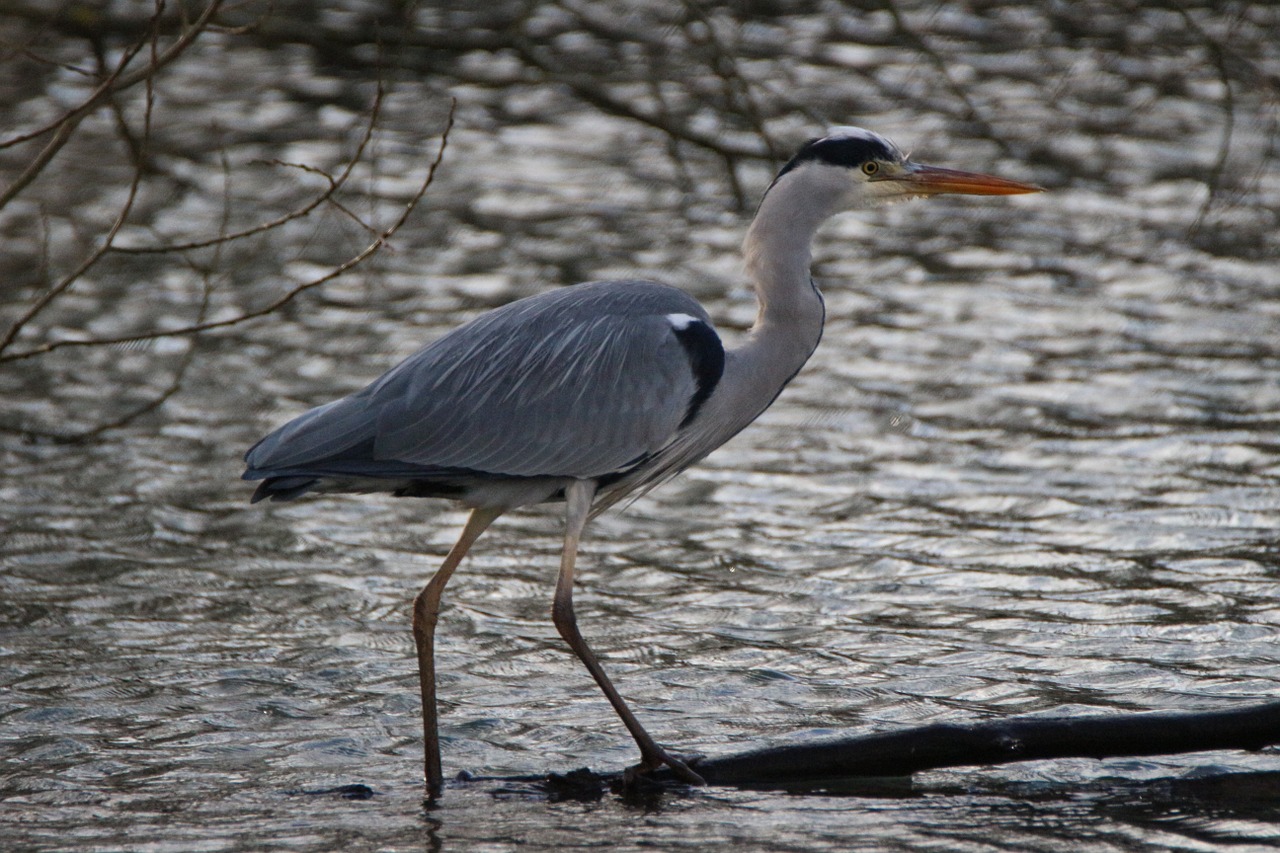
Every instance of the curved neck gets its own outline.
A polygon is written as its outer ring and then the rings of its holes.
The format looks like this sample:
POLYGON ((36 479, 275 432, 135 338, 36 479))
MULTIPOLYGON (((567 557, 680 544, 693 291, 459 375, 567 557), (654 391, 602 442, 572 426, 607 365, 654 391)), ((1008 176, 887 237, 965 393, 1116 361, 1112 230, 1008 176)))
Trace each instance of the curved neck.
POLYGON ((818 170, 810 169, 786 175, 772 186, 765 195, 749 228, 743 247, 746 274, 756 292, 761 307, 753 331, 778 323, 794 322, 811 313, 815 295, 810 278, 811 244, 818 227, 840 207, 847 197, 848 185, 843 176, 829 176, 818 170))
POLYGON ((730 354, 741 377, 741 384, 756 389, 771 385, 774 391, 765 398, 765 406, 792 377, 815 350, 822 333, 825 312, 822 297, 810 276, 811 242, 820 224, 847 203, 850 185, 842 170, 817 167, 785 174, 768 190, 749 229, 743 247, 746 273, 759 299, 758 316, 744 344, 730 354))

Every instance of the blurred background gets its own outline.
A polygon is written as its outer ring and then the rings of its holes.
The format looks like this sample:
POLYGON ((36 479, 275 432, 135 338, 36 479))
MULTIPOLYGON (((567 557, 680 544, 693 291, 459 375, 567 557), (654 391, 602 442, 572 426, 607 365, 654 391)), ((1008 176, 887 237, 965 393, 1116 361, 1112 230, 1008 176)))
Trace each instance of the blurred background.
MULTIPOLYGON (((813 360, 762 419, 696 469, 589 528, 578 581, 580 626, 654 735, 680 750, 718 754, 769 742, 1017 715, 1230 708, 1274 698, 1280 679, 1280 169, 1280 9, 1263 2, 488 2, 6 2, 0 9, 0 803, 10 849, 508 849, 514 846, 789 849, 1145 849, 1262 848, 1280 839, 1276 753, 1206 753, 1158 759, 1040 763, 920 774, 896 795, 794 797, 720 790, 651 802, 554 803, 479 782, 451 789, 435 811, 419 809, 420 733, 408 604, 455 537, 463 515, 447 503, 349 496, 249 507, 239 458, 258 436, 305 409, 358 389, 418 347, 481 311, 536 292, 603 277, 656 277, 697 295, 730 341, 752 323, 756 304, 740 273, 739 245, 760 192, 797 145, 838 123, 884 132, 919 161, 1036 182, 1048 193, 1007 199, 937 199, 850 214, 828 224, 815 246, 814 273, 828 301, 827 335, 813 360), (377 793, 366 801, 305 792, 358 783, 377 793)), ((634 746, 549 622, 561 523, 554 507, 508 515, 485 537, 446 594, 438 651, 446 775, 621 769, 634 746)))

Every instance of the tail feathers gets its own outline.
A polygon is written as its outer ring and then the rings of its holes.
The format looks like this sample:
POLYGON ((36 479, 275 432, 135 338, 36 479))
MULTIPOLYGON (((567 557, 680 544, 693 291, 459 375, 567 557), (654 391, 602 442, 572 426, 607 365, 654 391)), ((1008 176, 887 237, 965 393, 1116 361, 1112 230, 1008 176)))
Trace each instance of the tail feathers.
POLYGON ((319 478, 304 476, 282 476, 278 477, 269 477, 259 484, 251 498, 250 503, 256 503, 268 498, 274 501, 288 501, 298 497, 310 490, 319 483, 319 478))

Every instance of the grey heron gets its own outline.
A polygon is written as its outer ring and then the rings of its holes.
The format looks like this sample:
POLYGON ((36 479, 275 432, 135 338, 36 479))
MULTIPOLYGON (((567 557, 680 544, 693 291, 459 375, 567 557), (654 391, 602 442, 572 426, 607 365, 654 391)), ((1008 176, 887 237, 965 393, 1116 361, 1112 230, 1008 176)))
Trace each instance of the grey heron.
POLYGON ((825 320, 824 301, 810 274, 811 242, 819 226, 836 212, 873 203, 940 194, 1007 195, 1039 191, 1037 186, 986 175, 916 164, 886 137, 857 127, 839 127, 804 144, 767 188, 744 241, 745 273, 759 300, 757 320, 738 346, 726 350, 705 308, 680 289, 643 279, 595 282, 541 293, 489 311, 433 341, 357 393, 308 411, 263 438, 246 453, 245 480, 262 480, 251 500, 291 500, 309 492, 389 492, 395 496, 449 498, 471 509, 459 539, 414 601, 413 618, 423 709, 425 778, 430 797, 442 791, 433 646, 442 590, 468 551, 493 520, 514 507, 563 500, 567 506, 563 551, 552 606, 553 624, 599 685, 640 749, 639 773, 667 765, 690 784, 704 781, 692 767, 654 742, 619 694, 577 628, 572 597, 576 558, 585 523, 626 496, 647 491, 705 457, 757 418, 804 365, 819 343, 825 320))

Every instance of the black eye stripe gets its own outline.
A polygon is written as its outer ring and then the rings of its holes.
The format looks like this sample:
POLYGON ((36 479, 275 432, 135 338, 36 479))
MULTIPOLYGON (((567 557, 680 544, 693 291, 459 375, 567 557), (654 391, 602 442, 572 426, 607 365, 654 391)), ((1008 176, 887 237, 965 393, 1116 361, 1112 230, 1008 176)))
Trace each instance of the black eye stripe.
POLYGON ((887 146, 878 140, 850 137, 820 140, 811 146, 813 159, 835 166, 854 167, 870 160, 885 160, 893 158, 894 152, 887 146))
POLYGON ((889 145, 879 138, 856 136, 837 136, 814 139, 807 142, 784 168, 779 172, 780 176, 804 163, 815 162, 846 168, 856 168, 871 160, 896 160, 901 156, 889 145))

